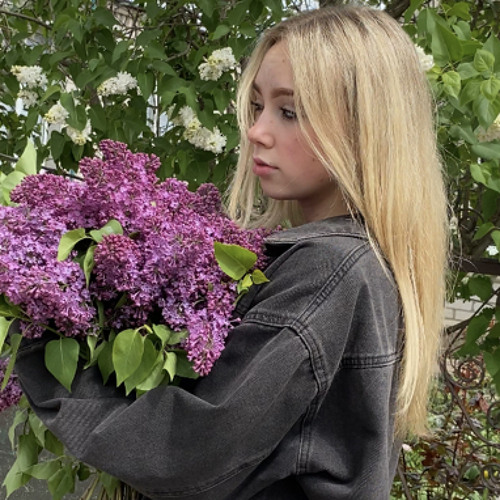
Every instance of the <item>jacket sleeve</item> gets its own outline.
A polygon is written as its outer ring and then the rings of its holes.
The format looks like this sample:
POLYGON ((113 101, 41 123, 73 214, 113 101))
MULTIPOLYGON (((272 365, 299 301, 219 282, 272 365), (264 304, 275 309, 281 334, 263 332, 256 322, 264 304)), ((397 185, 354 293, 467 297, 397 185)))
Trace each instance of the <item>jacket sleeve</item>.
POLYGON ((117 477, 152 499, 173 498, 237 498, 230 495, 272 451, 301 416, 317 391, 306 348, 298 337, 286 329, 264 329, 242 324, 235 329, 224 353, 209 376, 199 381, 192 392, 173 386, 157 388, 135 400, 125 397, 121 390, 103 384, 97 368, 78 372, 71 395, 46 371, 43 358, 43 341, 26 345, 19 354, 16 367, 22 387, 36 413, 66 446, 70 453, 79 459, 117 477))

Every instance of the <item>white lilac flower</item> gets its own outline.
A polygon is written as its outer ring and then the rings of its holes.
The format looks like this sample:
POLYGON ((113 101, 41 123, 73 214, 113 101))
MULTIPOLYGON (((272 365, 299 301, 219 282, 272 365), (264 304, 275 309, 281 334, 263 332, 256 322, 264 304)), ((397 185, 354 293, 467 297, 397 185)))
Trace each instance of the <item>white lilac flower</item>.
POLYGON ((120 72, 114 77, 110 78, 106 80, 98 87, 97 92, 100 96, 121 95, 126 94, 130 90, 137 88, 138 83, 136 78, 127 72, 120 72))
POLYGON ((45 120, 49 123, 59 125, 64 125, 69 115, 68 111, 59 103, 54 104, 44 116, 45 120))
POLYGON ((45 87, 47 84, 47 78, 43 71, 41 67, 36 65, 32 66, 22 66, 16 65, 11 68, 11 72, 17 79, 19 83, 29 89, 32 89, 40 87, 45 87))
POLYGON ((201 80, 218 80, 223 72, 236 68, 236 62, 231 47, 226 47, 226 48, 215 50, 204 63, 200 64, 198 68, 201 80))
POLYGON ((485 130, 484 128, 480 127, 477 133, 477 137, 480 142, 489 142, 497 140, 500 140, 500 113, 492 124, 485 130))
POLYGON ((434 63, 433 56, 425 53, 423 49, 420 46, 416 46, 416 49, 422 70, 422 71, 426 72, 430 70, 434 65, 434 63))
POLYGON ((38 99, 38 94, 35 92, 30 90, 22 89, 17 93, 17 98, 21 99, 22 103, 25 108, 29 108, 33 106, 37 103, 38 99))
POLYGON ((227 141, 226 137, 225 137, 216 126, 212 131, 202 126, 193 109, 187 106, 185 106, 180 109, 178 116, 171 120, 176 125, 183 126, 185 129, 183 133, 183 138, 198 148, 218 154, 220 154, 225 146, 227 141))
POLYGON ((67 77, 66 77, 62 85, 62 87, 65 93, 70 93, 74 91, 78 90, 74 82, 71 78, 67 77))
POLYGON ((81 131, 73 128, 67 125, 66 132, 72 141, 72 142, 78 145, 83 145, 90 140, 91 128, 90 121, 87 121, 85 128, 81 131))

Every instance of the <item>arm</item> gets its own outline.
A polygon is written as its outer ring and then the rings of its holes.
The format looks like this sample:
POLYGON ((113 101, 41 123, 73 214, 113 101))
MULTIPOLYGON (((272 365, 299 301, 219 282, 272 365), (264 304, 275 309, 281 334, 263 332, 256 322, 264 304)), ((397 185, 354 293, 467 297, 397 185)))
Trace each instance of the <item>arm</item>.
POLYGON ((241 325, 234 332, 224 354, 208 378, 199 380, 192 394, 178 387, 160 387, 134 401, 112 387, 104 387, 98 370, 90 369, 78 374, 72 394, 68 394, 45 369, 43 359, 43 343, 31 343, 20 353, 16 367, 22 385, 34 409, 45 423, 66 445, 69 451, 79 459, 114 475, 151 498, 225 498, 268 456, 300 417, 316 392, 307 352, 300 339, 290 331, 257 327, 253 325, 241 325))

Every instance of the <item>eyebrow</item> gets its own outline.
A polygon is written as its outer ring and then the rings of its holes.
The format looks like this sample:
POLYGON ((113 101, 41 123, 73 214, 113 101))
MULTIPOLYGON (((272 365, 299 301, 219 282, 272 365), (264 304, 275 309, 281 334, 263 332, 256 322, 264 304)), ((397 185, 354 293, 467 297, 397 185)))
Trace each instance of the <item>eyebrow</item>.
MULTIPOLYGON (((276 87, 271 90, 271 96, 274 97, 283 96, 281 95, 288 96, 293 96, 294 94, 293 90, 289 88, 283 87, 276 87)), ((260 87, 255 83, 253 83, 253 89, 259 93, 260 94, 262 94, 260 87)))

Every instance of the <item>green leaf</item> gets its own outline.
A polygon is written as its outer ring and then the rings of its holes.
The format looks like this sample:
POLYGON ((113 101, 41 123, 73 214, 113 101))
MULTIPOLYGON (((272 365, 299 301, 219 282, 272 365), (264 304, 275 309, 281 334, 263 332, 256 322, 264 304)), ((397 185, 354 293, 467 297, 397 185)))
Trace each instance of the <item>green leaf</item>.
POLYGON ((201 9, 205 15, 211 17, 216 7, 216 3, 215 0, 198 0, 198 4, 201 9))
POLYGON ((443 66, 450 61, 460 61, 463 56, 461 42, 457 36, 447 27, 446 22, 442 19, 434 12, 430 10, 426 10, 427 15, 426 19, 427 29, 431 36, 431 49, 434 58, 439 65, 443 66))
POLYGON ((444 91, 449 95, 457 99, 458 99, 461 88, 461 80, 460 76, 457 72, 453 71, 448 72, 443 74, 442 79, 444 86, 444 91))
POLYGON ((0 353, 2 352, 5 341, 6 338, 10 327, 14 320, 15 319, 8 320, 5 318, 0 316, 0 353))
POLYGON ((37 443, 35 435, 31 433, 20 435, 18 439, 17 460, 19 465, 19 469, 24 472, 27 469, 38 462, 38 455, 41 449, 37 443))
POLYGON ((228 33, 230 32, 230 27, 224 24, 221 24, 216 28, 212 35, 212 40, 216 40, 222 37, 228 33))
POLYGON ((461 1, 463 2, 459 2, 452 6, 453 7, 446 12, 447 16, 456 16, 465 20, 469 20, 471 19, 470 10, 470 5, 466 2, 461 1))
POLYGON ((60 102, 63 107, 68 111, 70 115, 74 115, 76 114, 76 110, 72 95, 68 93, 62 93, 60 97, 60 102))
POLYGON ((486 222, 479 227, 474 236, 473 241, 476 241, 480 239, 490 232, 495 226, 490 222, 486 222))
POLYGON ((31 430, 36 437, 37 441, 42 448, 45 446, 45 436, 47 429, 46 427, 38 417, 33 411, 29 411, 28 422, 29 422, 29 426, 31 430))
POLYGON ((131 376, 140 365, 144 350, 144 337, 136 330, 128 329, 120 332, 116 337, 113 344, 112 358, 113 364, 117 379, 117 387, 126 379, 131 376))
POLYGON ((269 282, 269 280, 261 270, 257 269, 255 269, 252 273, 252 280, 254 284, 261 284, 269 282))
POLYGON ((11 350, 9 362, 6 368, 4 374, 4 378, 0 390, 4 390, 8 382, 13 370, 15 363, 17 352, 22 339, 22 335, 18 334, 12 334, 10 337, 10 344, 11 350))
POLYGON ((483 158, 487 160, 491 160, 500 159, 500 144, 492 143, 483 143, 472 146, 471 150, 479 157, 483 158))
POLYGON ((470 144, 477 144, 478 140, 471 128, 470 125, 466 126, 462 126, 455 124, 450 127, 449 133, 451 137, 464 140, 470 144))
POLYGON ((51 135, 50 141, 50 147, 53 159, 58 160, 61 156, 63 152, 66 143, 66 139, 64 135, 54 130, 51 135))
POLYGON ((97 230, 93 230, 89 232, 90 236, 98 243, 100 243, 104 237, 104 236, 112 234, 118 234, 123 235, 123 228, 117 220, 112 219, 106 223, 101 229, 97 230))
POLYGON ((89 355, 88 360, 84 367, 86 369, 94 365, 97 361, 98 357, 105 346, 107 342, 100 342, 98 346, 97 345, 100 339, 96 336, 88 335, 86 339, 89 355))
POLYGON ((26 176, 23 172, 17 171, 13 171, 7 175, 3 181, 1 185, 4 200, 7 204, 11 204, 10 195, 11 191, 18 185, 19 185, 26 176))
POLYGON ((5 477, 2 484, 6 489, 6 496, 7 498, 15 491, 21 487, 25 484, 30 480, 30 476, 21 472, 17 461, 15 461, 5 477))
POLYGON ((462 91, 460 95, 460 103, 463 105, 467 104, 476 99, 480 96, 480 83, 475 80, 471 80, 465 84, 462 91))
POLYGON ((11 445, 12 449, 14 449, 16 437, 17 427, 21 424, 25 425, 27 421, 28 415, 28 411, 24 409, 22 410, 17 410, 13 421, 9 429, 8 433, 9 441, 11 445))
POLYGON ((481 94, 473 101, 473 110, 477 117, 481 126, 486 129, 493 123, 497 116, 500 112, 500 102, 497 100, 492 102, 481 94))
POLYGON ((183 330, 179 332, 175 332, 167 327, 166 325, 153 325, 152 328, 155 335, 161 340, 161 345, 163 349, 167 345, 173 345, 177 344, 186 338, 187 338, 187 331, 183 330))
POLYGON ((103 378, 103 383, 106 384, 108 380, 110 375, 114 372, 114 367, 112 358, 112 354, 113 346, 112 342, 104 342, 102 349, 98 357, 97 357, 99 369, 103 378))
POLYGON ((166 356, 163 368, 166 370, 169 375, 171 380, 173 380, 176 374, 177 366, 177 355, 175 352, 169 351, 170 352, 166 352, 166 356))
POLYGON ((104 472, 99 471, 99 479, 100 483, 104 486, 106 492, 109 498, 115 498, 115 492, 120 486, 120 481, 114 477, 104 472))
POLYGON ((83 269, 86 281, 87 288, 89 287, 90 279, 92 271, 94 267, 94 256, 96 245, 91 245, 87 250, 84 260, 83 265, 83 269))
POLYGON ((467 327, 466 336, 466 340, 464 346, 456 353, 459 355, 475 354, 477 351, 477 346, 476 342, 486 331, 490 323, 491 319, 489 313, 487 314, 482 314, 471 319, 467 327))
POLYGON ((63 500, 64 496, 74 490, 76 470, 75 472, 72 468, 70 463, 64 467, 65 468, 60 469, 51 476, 48 481, 48 488, 52 496, 52 500, 63 500))
POLYGON ((491 234, 492 239, 495 244, 496 248, 500 251, 500 231, 498 230, 494 230, 491 234))
POLYGON ((43 95, 41 99, 41 101, 45 102, 48 98, 61 91, 61 87, 58 85, 53 85, 49 86, 43 95))
POLYGON ((94 7, 94 12, 93 16, 97 24, 112 28, 117 22, 111 11, 102 7, 94 7))
POLYGON ((229 244, 225 244, 218 242, 214 242, 214 247, 215 257, 222 271, 235 280, 239 280, 254 266, 257 260, 257 255, 251 251, 238 245, 229 244))
POLYGON ((492 33, 482 48, 494 56, 494 68, 493 68, 495 72, 500 72, 500 42, 495 34, 492 30, 492 33))
POLYGON ((199 374, 194 371, 192 367, 193 366, 192 362, 187 359, 187 354, 184 350, 180 349, 176 349, 175 351, 177 355, 176 375, 180 377, 195 379, 199 378, 199 374))
POLYGON ((492 77, 487 80, 482 82, 480 85, 480 91, 488 100, 493 101, 496 97, 500 91, 500 80, 494 77, 492 77))
POLYGON ((464 80, 475 77, 479 75, 478 71, 475 69, 472 63, 463 63, 458 66, 457 70, 462 80, 464 80))
POLYGON ((20 307, 9 302, 4 295, 0 295, 0 316, 9 317, 20 318, 24 318, 25 316, 22 311, 20 307))
POLYGON ((49 372, 71 393, 71 385, 75 376, 77 368, 80 348, 79 344, 75 339, 66 337, 60 339, 49 341, 45 347, 45 364, 49 372))
POLYGON ((60 469, 62 465, 60 459, 54 459, 49 461, 36 464, 23 471, 30 476, 36 479, 43 480, 47 480, 51 477, 60 469))
POLYGON ((480 73, 491 71, 492 72, 494 68, 495 58, 493 54, 486 50, 482 49, 478 49, 474 57, 474 62, 473 64, 475 69, 480 73))
POLYGON ((32 141, 28 139, 26 146, 21 156, 17 162, 15 166, 15 171, 21 172, 26 175, 33 175, 37 173, 37 154, 36 150, 32 141))
POLYGON ((163 364, 163 356, 160 354, 157 359, 154 366, 152 371, 147 378, 138 385, 137 384, 136 390, 145 392, 155 388, 159 386, 165 379, 167 375, 164 371, 163 364))
POLYGON ((73 249, 76 244, 86 238, 85 229, 83 228, 79 228, 77 229, 71 230, 63 234, 60 241, 58 249, 58 255, 57 257, 58 261, 64 261, 69 255, 73 249))
POLYGON ((148 99, 152 93, 154 89, 155 79, 153 73, 149 72, 139 73, 137 76, 138 84, 144 99, 148 99))
POLYGON ((59 441, 53 433, 47 430, 45 438, 45 449, 51 453, 57 456, 64 456, 64 448, 63 444, 59 441))
POLYGON ((144 350, 141 361, 139 366, 124 382, 127 395, 133 390, 150 375, 154 368, 156 360, 158 356, 158 352, 155 348, 151 340, 144 338, 144 350))
POLYGON ((486 301, 491 297, 493 293, 493 289, 490 277, 482 276, 474 276, 469 279, 468 285, 470 292, 474 295, 478 296, 481 300, 486 301))
POLYGON ((487 352, 483 352, 483 356, 486 368, 493 378, 500 372, 500 350, 498 347, 493 353, 487 352))

